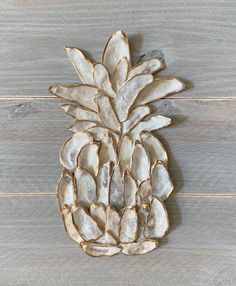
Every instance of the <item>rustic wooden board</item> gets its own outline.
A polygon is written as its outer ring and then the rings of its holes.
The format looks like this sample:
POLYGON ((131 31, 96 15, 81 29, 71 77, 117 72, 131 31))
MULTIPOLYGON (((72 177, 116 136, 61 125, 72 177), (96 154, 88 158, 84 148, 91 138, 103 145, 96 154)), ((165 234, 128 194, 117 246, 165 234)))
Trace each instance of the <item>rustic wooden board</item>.
POLYGON ((0 246, 0 269, 1 285, 7 286, 18 285, 26 286, 31 285, 49 286, 72 285, 112 285, 119 286, 126 285, 130 286, 139 285, 155 286, 178 285, 184 286, 201 285, 221 285, 234 286, 236 279, 235 273, 236 253, 235 241, 236 217, 235 209, 236 205, 236 198, 172 198, 167 201, 167 206, 172 226, 171 231, 163 241, 159 249, 141 257, 128 257, 121 255, 110 258, 103 258, 95 259, 87 256, 65 235, 55 196, 41 196, 34 197, 30 196, 18 197, 0 197, 0 231, 1 235, 0 246))
MULTIPOLYGON (((175 193, 211 193, 226 194, 235 193, 236 177, 236 155, 235 144, 236 140, 235 119, 236 101, 222 100, 215 101, 201 100, 178 100, 169 99, 158 102, 155 107, 159 113, 171 117, 173 122, 171 126, 161 130, 157 133, 164 143, 170 156, 170 173, 175 185, 175 193)), ((60 173, 61 167, 59 163, 58 153, 69 132, 65 130, 73 121, 61 111, 59 100, 34 100, 1 100, 0 111, 1 130, 0 153, 0 165, 1 169, 0 180, 0 193, 29 192, 27 193, 40 192, 46 193, 54 192, 60 173)))
POLYGON ((77 80, 76 76, 68 62, 63 47, 64 45, 77 46, 93 55, 95 60, 99 60, 105 43, 112 32, 118 29, 123 29, 129 35, 134 61, 141 55, 150 55, 152 51, 165 60, 168 68, 163 74, 174 74, 188 81, 195 88, 183 93, 182 97, 235 97, 236 85, 235 77, 236 69, 236 31, 235 26, 236 4, 235 0, 213 1, 192 0, 188 1, 135 0, 121 1, 76 1, 72 0, 66 1, 57 0, 51 1, 17 1, 2 0, 0 4, 0 32, 1 36, 0 53, 0 60, 1 64, 0 75, 1 82, 0 89, 0 96, 47 96, 47 87, 56 82, 72 82, 77 80))

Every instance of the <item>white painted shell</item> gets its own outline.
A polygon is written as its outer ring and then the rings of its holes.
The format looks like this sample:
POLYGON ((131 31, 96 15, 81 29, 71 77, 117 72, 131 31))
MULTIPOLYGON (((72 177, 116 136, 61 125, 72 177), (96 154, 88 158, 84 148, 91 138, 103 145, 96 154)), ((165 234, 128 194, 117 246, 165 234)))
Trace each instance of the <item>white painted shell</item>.
POLYGON ((167 168, 168 161, 167 154, 162 144, 151 132, 169 125, 172 119, 158 114, 152 114, 149 103, 184 89, 184 83, 173 77, 154 78, 153 74, 164 67, 163 61, 156 58, 151 58, 139 63, 132 67, 128 39, 122 31, 117 31, 109 39, 104 51, 101 62, 94 63, 85 57, 83 53, 77 48, 65 47, 67 55, 82 83, 70 84, 57 84, 50 87, 48 91, 67 102, 62 107, 65 112, 76 120, 70 128, 73 134, 64 144, 60 152, 60 159, 63 170, 62 176, 58 184, 57 194, 66 232, 71 239, 80 244, 83 250, 90 256, 110 256, 120 253, 127 255, 140 255, 151 251, 157 248, 159 239, 165 235, 169 228, 169 222, 167 212, 163 201, 168 198, 173 189, 173 185, 169 176, 167 168))

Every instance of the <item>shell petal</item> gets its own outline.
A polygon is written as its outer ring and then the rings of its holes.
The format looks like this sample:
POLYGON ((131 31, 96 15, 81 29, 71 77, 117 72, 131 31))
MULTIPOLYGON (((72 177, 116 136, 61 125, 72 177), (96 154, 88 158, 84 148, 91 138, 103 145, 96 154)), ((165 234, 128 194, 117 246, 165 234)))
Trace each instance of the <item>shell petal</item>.
POLYGON ((96 176, 98 172, 99 164, 99 159, 98 155, 99 145, 98 143, 90 143, 82 147, 81 151, 78 156, 78 158, 77 165, 82 169, 84 169, 88 171, 94 176, 96 176))
POLYGON ((69 237, 73 240, 78 243, 81 243, 83 240, 80 234, 76 228, 75 227, 73 223, 72 214, 70 210, 66 209, 65 209, 62 214, 62 216, 64 223, 65 229, 69 237))
POLYGON ((137 240, 141 241, 145 239, 144 232, 145 227, 148 221, 148 217, 150 209, 150 205, 148 204, 142 204, 140 208, 139 208, 137 213, 138 219, 138 227, 137 236, 137 240))
POLYGON ((98 204, 92 204, 90 207, 90 213, 92 217, 103 230, 105 228, 106 220, 106 212, 104 207, 101 203, 100 205, 98 204))
POLYGON ((152 195, 163 201, 167 199, 172 191, 173 191, 173 184, 169 176, 169 174, 162 162, 159 161, 155 163, 152 169, 151 179, 152 191, 152 195))
POLYGON ((93 77, 93 64, 87 59, 85 57, 81 51, 79 49, 70 47, 65 47, 65 49, 67 53, 69 59, 76 71, 80 78, 83 83, 88 84, 94 84, 93 77))
POLYGON ((115 96, 115 93, 112 87, 110 79, 109 74, 105 66, 100 63, 96 63, 95 65, 94 63, 94 69, 93 73, 94 81, 98 88, 103 91, 109 96, 112 98, 115 96))
POLYGON ((115 68, 116 68, 118 63, 121 59, 125 57, 128 61, 130 66, 130 52, 129 48, 128 39, 125 34, 121 31, 117 31, 110 37, 108 41, 104 50, 103 55, 102 61, 103 63, 107 68, 111 76, 114 72, 115 68))
POLYGON ((117 245, 117 242, 110 234, 106 233, 102 236, 97 240, 96 239, 96 243, 104 245, 117 245))
POLYGON ((182 91, 185 87, 185 84, 176 78, 155 78, 155 79, 152 84, 151 84, 141 91, 134 104, 134 106, 141 105, 155 101, 160 99, 168 95, 182 91))
POLYGON ((123 133, 126 133, 140 122, 146 115, 150 114, 150 108, 147 106, 139 106, 132 110, 126 121, 123 122, 123 133))
POLYGON ((70 174, 64 173, 60 179, 58 185, 57 191, 60 208, 62 210, 66 207, 68 206, 71 207, 75 205, 75 193, 73 180, 70 174))
POLYGON ((89 255, 94 257, 105 256, 112 256, 119 253, 121 250, 122 249, 116 246, 103 246, 98 244, 84 243, 82 245, 82 249, 89 255))
POLYGON ((75 179, 76 179, 77 195, 77 202, 81 205, 85 207, 89 207, 92 203, 96 202, 97 198, 96 189, 96 184, 94 179, 92 175, 87 171, 83 169, 77 168, 74 173, 75 179))
POLYGON ((126 173, 124 177, 124 196, 125 206, 128 207, 134 207, 136 204, 136 198, 137 186, 136 182, 129 173, 126 173))
POLYGON ((144 181, 140 184, 137 194, 139 196, 141 203, 149 203, 149 197, 151 189, 150 179, 148 179, 144 181))
POLYGON ((151 165, 153 165, 156 160, 161 161, 162 161, 165 166, 169 165, 168 164, 168 159, 166 151, 163 146, 161 142, 154 136, 149 132, 142 132, 140 135, 142 143, 145 149, 149 156, 151 161, 151 165))
POLYGON ((99 171, 96 179, 97 181, 97 187, 98 203, 103 203, 104 205, 108 205, 109 201, 109 190, 111 174, 111 162, 107 162, 99 168, 99 171))
POLYGON ((121 219, 120 237, 120 241, 123 243, 127 243, 132 242, 137 239, 136 238, 138 225, 137 214, 135 210, 136 209, 129 209, 129 208, 125 210, 121 219))
POLYGON ((168 217, 167 212, 163 203, 157 199, 153 198, 147 224, 144 231, 144 234, 146 238, 156 239, 161 238, 165 235, 169 228, 169 221, 168 217))
POLYGON ((145 240, 146 241, 134 242, 135 243, 120 244, 121 248, 122 246, 122 250, 121 252, 126 255, 141 255, 149 252, 157 248, 158 247, 158 243, 157 241, 145 240))
POLYGON ((140 140, 140 133, 144 131, 151 131, 159 129, 167 126, 171 123, 171 119, 167 117, 159 115, 154 115, 145 121, 142 121, 139 123, 132 129, 131 134, 131 138, 134 140, 140 140))
POLYGON ((149 178, 150 168, 150 160, 144 148, 141 143, 136 143, 135 146, 132 158, 132 166, 131 171, 135 179, 140 182, 145 180, 149 178))
POLYGON ((95 100, 98 106, 99 114, 101 119, 105 126, 115 131, 119 132, 121 127, 119 122, 114 111, 110 101, 109 97, 108 97, 101 93, 100 93, 96 96, 95 100))
POLYGON ((93 139, 91 135, 87 132, 80 132, 76 133, 69 139, 65 142, 60 152, 60 159, 62 166, 71 171, 72 171, 76 168, 77 164, 77 159, 78 155, 81 150, 81 148, 87 144, 92 142, 93 139))
POLYGON ((82 207, 77 207, 79 208, 74 209, 72 213, 75 226, 78 227, 79 231, 81 235, 86 241, 98 239, 101 235, 102 237, 102 233, 95 221, 90 217, 82 207))
POLYGON ((122 180, 122 176, 120 171, 120 167, 117 165, 115 165, 113 169, 113 172, 110 185, 110 202, 111 206, 117 208, 117 209, 121 209, 124 205, 124 196, 123 198, 124 192, 124 185, 122 180))
POLYGON ((92 127, 95 127, 96 125, 96 123, 88 121, 86 121, 76 120, 74 124, 73 125, 69 127, 69 130, 74 133, 75 133, 79 132, 84 131, 92 127))
POLYGON ((126 81, 129 65, 129 64, 126 58, 122 58, 118 63, 116 68, 113 74, 112 79, 112 85, 115 92, 117 92, 124 83, 126 81))
POLYGON ((103 165, 107 163, 108 162, 116 162, 117 160, 117 156, 114 141, 112 137, 110 134, 104 137, 100 147, 99 153, 100 165, 103 165))
POLYGON ((97 112, 97 106, 94 100, 94 97, 98 89, 94 87, 87 85, 82 85, 76 84, 72 85, 59 84, 52 86, 49 89, 50 92, 55 95, 61 98, 75 102, 76 102, 80 105, 93 110, 97 112))
POLYGON ((119 162, 122 173, 123 173, 126 171, 131 171, 132 157, 133 152, 134 148, 134 144, 132 140, 127 136, 129 135, 125 135, 121 140, 120 146, 119 149, 119 162))
POLYGON ((119 239, 120 227, 120 217, 118 213, 113 209, 109 206, 108 206, 106 210, 107 218, 106 224, 105 231, 106 232, 110 234, 117 240, 119 239))
POLYGON ((163 61, 157 58, 153 58, 146 60, 136 65, 129 71, 128 75, 128 79, 138 74, 152 74, 164 67, 164 65, 163 61))
POLYGON ((126 120, 128 115, 129 109, 142 89, 153 81, 153 76, 149 74, 140 74, 142 75, 137 75, 125 82, 125 83, 119 90, 114 99, 114 103, 117 115, 118 115, 120 121, 122 122, 126 120))

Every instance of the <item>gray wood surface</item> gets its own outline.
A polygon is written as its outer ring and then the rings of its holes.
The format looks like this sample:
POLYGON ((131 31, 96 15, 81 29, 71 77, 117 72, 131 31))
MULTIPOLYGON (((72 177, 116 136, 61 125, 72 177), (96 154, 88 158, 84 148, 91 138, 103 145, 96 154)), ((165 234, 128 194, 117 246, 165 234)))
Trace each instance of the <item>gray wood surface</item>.
MULTIPOLYGON (((235 127, 236 121, 235 113, 236 109, 236 101, 222 100, 213 101, 205 100, 182 100, 166 99, 159 102, 153 106, 158 113, 172 118, 172 125, 157 132, 157 136, 162 140, 168 151, 170 159, 170 173, 175 185, 175 193, 202 193, 235 194, 236 176, 236 151, 235 147, 236 137, 236 131, 235 127)), ((29 100, 1 100, 0 111, 1 130, 2 138, 0 142, 0 165, 1 169, 0 180, 0 193, 6 193, 39 192, 43 193, 54 192, 61 169, 58 156, 59 151, 63 143, 70 134, 66 129, 74 120, 65 114, 60 107, 61 101, 52 99, 42 100, 31 99, 29 100)))
POLYGON ((62 285, 101 286, 236 286, 236 246, 236 128, 236 4, 235 0, 191 0, 187 1, 171 0, 129 0, 123 1, 67 0, 38 1, 28 0, 1 0, 0 5, 0 218, 0 286, 58 286, 62 285), (174 194, 166 201, 172 230, 162 242, 158 250, 141 257, 119 256, 95 259, 87 256, 65 234, 55 194, 55 189, 61 170, 58 154, 62 144, 69 135, 67 128, 73 121, 60 110, 60 101, 47 93, 48 86, 60 82, 77 82, 78 78, 68 61, 63 46, 77 46, 95 61, 100 59, 105 43, 112 32, 122 28, 129 37, 134 64, 141 57, 156 55, 165 60, 167 67, 160 75, 174 75, 186 81, 188 90, 152 105, 157 112, 172 118, 172 125, 156 133, 167 148, 170 159, 170 173, 175 185, 174 194))
POLYGON ((223 0, 212 1, 198 0, 182 1, 170 0, 164 1, 158 0, 98 1, 92 0, 80 1, 68 0, 38 1, 2 0, 0 4, 0 32, 1 36, 0 51, 0 60, 1 64, 0 75, 1 80, 0 91, 0 96, 46 96, 48 86, 55 82, 75 82, 77 78, 66 57, 63 46, 77 46, 93 55, 95 61, 100 59, 102 50, 110 34, 117 29, 123 29, 130 37, 131 47, 135 63, 139 56, 156 50, 156 54, 165 59, 168 69, 161 74, 174 74, 190 82, 194 89, 185 92, 180 96, 193 97, 235 97, 236 84, 235 77, 236 55, 236 2, 232 0, 223 0))
POLYGON ((236 198, 172 198, 167 201, 167 207, 172 225, 170 233, 162 241, 159 249, 149 254, 139 257, 128 257, 121 255, 110 258, 92 258, 87 256, 65 235, 56 200, 54 196, 42 197, 16 197, 2 197, 0 201, 0 215, 2 236, 0 242, 1 256, 0 269, 1 285, 58 285, 107 285, 124 286, 149 285, 153 286, 160 285, 220 285, 235 286, 235 274, 236 252, 235 242, 236 228, 236 198), (225 221, 227 217, 227 225, 225 221))

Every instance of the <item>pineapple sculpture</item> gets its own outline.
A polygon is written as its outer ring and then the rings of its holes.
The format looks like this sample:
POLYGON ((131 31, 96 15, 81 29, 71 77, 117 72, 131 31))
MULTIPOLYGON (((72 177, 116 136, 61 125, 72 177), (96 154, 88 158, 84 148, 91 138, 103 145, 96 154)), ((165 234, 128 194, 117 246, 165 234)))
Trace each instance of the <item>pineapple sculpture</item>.
POLYGON ((69 237, 80 245, 87 254, 93 256, 111 256, 121 252, 127 255, 140 255, 151 251, 158 247, 158 241, 165 235, 169 228, 169 221, 164 202, 173 190, 173 186, 167 170, 168 159, 165 149, 159 140, 151 132, 167 126, 171 123, 171 119, 157 114, 152 114, 148 104, 170 94, 178 92, 184 89, 184 84, 179 80, 173 77, 153 77, 153 74, 165 66, 159 58, 150 58, 132 67, 128 39, 122 31, 117 31, 109 39, 103 53, 102 62, 91 63, 78 48, 65 47, 69 59, 81 80, 82 84, 65 85, 60 83, 49 88, 51 93, 67 101, 62 107, 66 113, 75 118, 75 122, 69 129, 74 133, 64 144, 60 152, 60 160, 63 170, 58 186, 58 197, 60 208, 66 231, 69 237))

